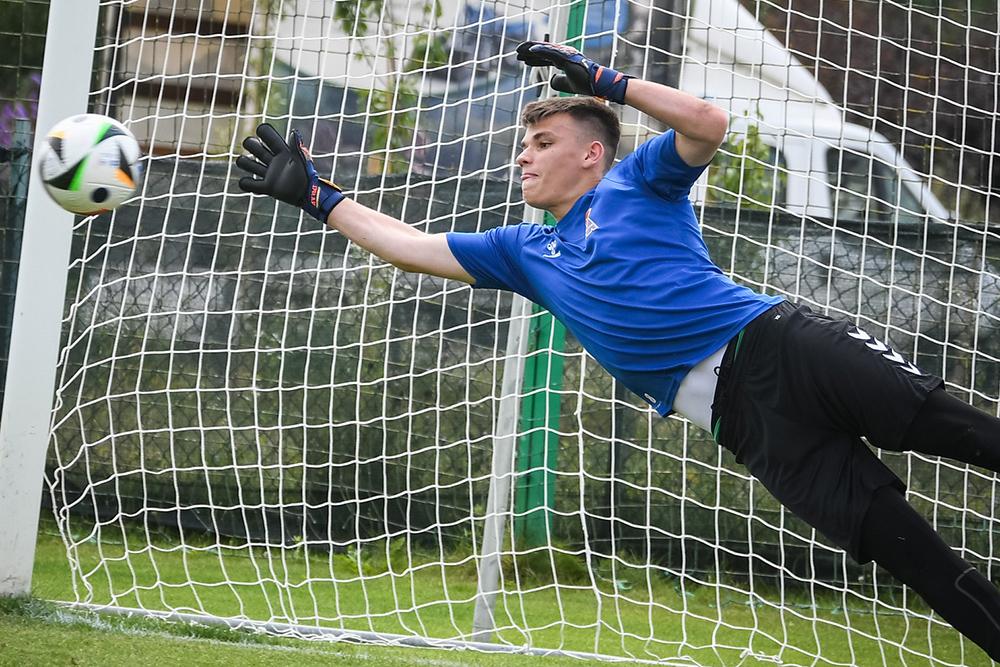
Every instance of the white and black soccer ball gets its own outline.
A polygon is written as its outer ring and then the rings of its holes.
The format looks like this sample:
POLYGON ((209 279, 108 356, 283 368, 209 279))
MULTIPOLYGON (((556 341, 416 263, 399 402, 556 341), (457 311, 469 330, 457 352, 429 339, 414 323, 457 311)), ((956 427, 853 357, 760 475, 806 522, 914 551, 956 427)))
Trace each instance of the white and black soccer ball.
POLYGON ((135 194, 141 173, 139 145, 130 131, 118 121, 106 116, 95 114, 81 114, 62 120, 50 130, 38 151, 39 171, 48 193, 61 207, 76 214, 89 215, 113 210, 135 194))

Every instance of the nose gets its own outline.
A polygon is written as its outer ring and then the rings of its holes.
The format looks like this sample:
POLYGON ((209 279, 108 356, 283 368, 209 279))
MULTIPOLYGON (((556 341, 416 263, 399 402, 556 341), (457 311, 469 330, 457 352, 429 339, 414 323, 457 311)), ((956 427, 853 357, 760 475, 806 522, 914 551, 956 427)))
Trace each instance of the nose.
POLYGON ((525 148, 518 154, 515 160, 516 164, 522 167, 528 162, 529 162, 528 149, 525 148))

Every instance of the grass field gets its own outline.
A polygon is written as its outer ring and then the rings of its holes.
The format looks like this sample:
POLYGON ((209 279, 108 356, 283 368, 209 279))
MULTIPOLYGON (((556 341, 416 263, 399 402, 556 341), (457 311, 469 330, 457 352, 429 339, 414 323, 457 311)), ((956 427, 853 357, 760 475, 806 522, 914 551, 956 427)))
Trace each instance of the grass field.
MULTIPOLYGON (((600 583, 600 593, 581 585, 548 585, 525 580, 521 588, 532 592, 505 595, 500 603, 500 639, 513 644, 649 658, 686 656, 703 665, 844 664, 869 665, 990 665, 989 659, 967 642, 964 651, 955 631, 893 615, 874 616, 867 610, 840 610, 837 597, 817 603, 786 598, 783 609, 713 587, 679 589, 675 581, 638 579, 644 572, 618 573, 619 585, 600 583), (765 661, 742 655, 735 647, 749 645, 765 661), (917 656, 932 646, 934 662, 917 656), (652 612, 646 603, 647 587, 656 603, 652 612), (628 575, 638 585, 621 592, 628 575), (890 640, 881 644, 862 635, 867 634, 890 640), (602 626, 595 640, 595 620, 599 618, 602 626), (541 628, 526 635, 519 627, 541 628)), ((98 604, 191 611, 334 627, 445 638, 457 636, 471 627, 476 572, 468 562, 425 564, 389 548, 384 559, 345 554, 304 555, 300 550, 284 550, 267 559, 264 551, 160 547, 127 554, 125 543, 83 543, 75 554, 91 592, 87 601, 98 604)), ((0 665, 106 665, 145 660, 158 664, 216 664, 232 660, 247 665, 293 662, 297 664, 458 665, 582 664, 579 660, 270 638, 212 627, 130 619, 68 610, 41 600, 76 600, 63 544, 48 524, 38 542, 32 600, 10 601, 0 608, 0 665)))

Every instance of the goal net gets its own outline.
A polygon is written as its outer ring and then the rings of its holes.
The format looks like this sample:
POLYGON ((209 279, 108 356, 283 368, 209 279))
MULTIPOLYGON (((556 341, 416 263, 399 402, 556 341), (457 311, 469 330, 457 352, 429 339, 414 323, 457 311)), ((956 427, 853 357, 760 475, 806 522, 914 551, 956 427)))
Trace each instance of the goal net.
MULTIPOLYGON (((551 317, 506 294, 399 271, 286 205, 237 191, 233 160, 258 122, 301 131, 322 175, 332 176, 353 198, 428 232, 473 231, 539 217, 523 204, 514 170, 522 105, 552 92, 514 58, 517 43, 549 35, 629 74, 681 87, 730 110, 733 132, 692 197, 714 260, 739 282, 851 320, 947 381, 950 391, 993 414, 1000 400, 1000 276, 996 217, 998 12, 994 3, 817 2, 591 0, 568 2, 447 0, 142 0, 102 1, 89 108, 118 118, 137 135, 148 157, 140 196, 113 214, 79 219, 75 225, 44 497, 69 557, 76 603, 190 615, 311 637, 567 652, 638 661, 725 665, 757 659, 790 664, 970 664, 986 657, 882 571, 852 561, 781 506, 705 433, 676 417, 663 419, 613 381, 551 317)), ((918 455, 879 453, 908 485, 908 498, 961 554, 994 581, 999 575, 996 477, 983 470, 918 455)), ((621 156, 666 128, 624 108, 621 156)))

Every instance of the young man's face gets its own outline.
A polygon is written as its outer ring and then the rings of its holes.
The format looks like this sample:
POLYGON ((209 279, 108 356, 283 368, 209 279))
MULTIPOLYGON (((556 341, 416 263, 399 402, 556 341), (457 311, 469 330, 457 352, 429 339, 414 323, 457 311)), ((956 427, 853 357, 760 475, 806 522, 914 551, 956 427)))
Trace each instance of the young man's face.
POLYGON ((579 123, 566 113, 559 113, 545 118, 527 128, 521 144, 522 150, 515 160, 521 171, 521 183, 523 199, 531 206, 552 212, 557 218, 561 218, 578 198, 594 186, 603 174, 603 146, 593 138, 584 123, 579 123))

